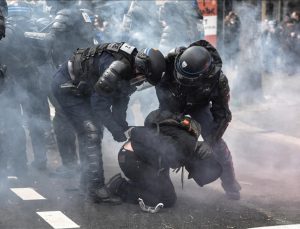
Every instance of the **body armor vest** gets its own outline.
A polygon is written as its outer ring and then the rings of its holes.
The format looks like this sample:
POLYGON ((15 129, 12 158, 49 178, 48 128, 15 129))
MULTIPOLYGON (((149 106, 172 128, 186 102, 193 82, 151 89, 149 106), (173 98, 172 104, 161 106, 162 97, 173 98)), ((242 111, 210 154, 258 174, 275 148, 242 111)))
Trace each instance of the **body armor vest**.
POLYGON ((133 67, 134 58, 137 53, 136 48, 127 44, 123 42, 121 43, 106 43, 85 49, 77 49, 70 61, 72 62, 73 69, 73 73, 75 77, 75 81, 78 82, 88 78, 92 75, 96 73, 96 69, 94 67, 94 61, 96 57, 101 55, 104 51, 109 53, 113 55, 116 60, 121 60, 125 58, 133 67))

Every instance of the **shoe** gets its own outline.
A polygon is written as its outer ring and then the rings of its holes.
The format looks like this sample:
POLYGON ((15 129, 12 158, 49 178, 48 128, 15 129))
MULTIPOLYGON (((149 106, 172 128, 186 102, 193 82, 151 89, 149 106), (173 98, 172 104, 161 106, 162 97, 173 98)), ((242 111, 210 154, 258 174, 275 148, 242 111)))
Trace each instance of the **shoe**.
POLYGON ((107 182, 106 187, 110 193, 114 194, 112 195, 117 195, 118 197, 119 192, 119 188, 123 181, 124 181, 124 177, 123 179, 120 173, 119 173, 117 174, 110 178, 111 179, 107 182))
POLYGON ((40 171, 45 171, 47 168, 47 161, 33 161, 31 164, 32 167, 40 171))
POLYGON ((230 183, 226 183, 226 184, 223 182, 221 183, 223 188, 225 191, 227 198, 231 200, 240 200, 240 193, 241 187, 239 183, 235 180, 234 182, 230 183))
POLYGON ((102 187, 102 188, 94 190, 95 191, 90 191, 88 195, 87 199, 95 203, 109 203, 114 205, 118 205, 122 203, 122 201, 119 197, 111 195, 107 189, 105 188, 107 187, 102 187))

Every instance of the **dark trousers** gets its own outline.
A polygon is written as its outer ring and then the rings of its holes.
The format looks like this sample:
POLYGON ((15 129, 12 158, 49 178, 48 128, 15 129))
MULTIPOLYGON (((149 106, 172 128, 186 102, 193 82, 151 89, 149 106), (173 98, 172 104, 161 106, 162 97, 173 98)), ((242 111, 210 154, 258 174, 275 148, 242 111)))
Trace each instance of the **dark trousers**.
POLYGON ((170 207, 174 205, 177 199, 173 184, 172 184, 169 173, 169 169, 159 172, 158 173, 158 169, 152 167, 147 163, 142 161, 138 158, 134 152, 126 150, 122 148, 119 153, 118 158, 119 163, 120 167, 125 175, 129 180, 128 182, 124 180, 120 186, 118 193, 123 200, 129 202, 133 203, 137 203, 138 198, 142 198, 146 205, 155 206, 159 203, 163 203, 165 207, 170 207))
MULTIPOLYGON (((216 159, 221 165, 223 170, 221 177, 221 179, 224 185, 229 185, 229 186, 235 183, 236 181, 234 169, 232 159, 231 153, 227 145, 223 139, 220 139, 213 147, 213 152, 216 159)), ((193 110, 191 113, 192 118, 199 122, 201 126, 201 134, 204 140, 208 139, 206 138, 212 133, 215 123, 214 125, 213 117, 208 106, 193 110)))
POLYGON ((58 110, 59 112, 63 112, 63 115, 69 120, 77 134, 79 146, 79 154, 82 155, 81 162, 83 170, 82 173, 82 180, 86 181, 89 190, 91 191, 104 186, 104 177, 102 156, 101 149, 101 142, 103 134, 103 127, 95 124, 94 117, 90 103, 90 98, 86 96, 79 96, 75 95, 70 91, 66 91, 59 86, 71 80, 67 70, 67 66, 63 65, 58 71, 54 77, 52 84, 52 94, 59 105, 58 110))
POLYGON ((0 116, 0 172, 6 170, 8 165, 9 164, 13 171, 16 176, 20 176, 25 175, 27 168, 26 143, 26 138, 24 129, 22 125, 22 122, 20 105, 16 103, 9 106, 4 105, 0 102, 2 109, 0 116))

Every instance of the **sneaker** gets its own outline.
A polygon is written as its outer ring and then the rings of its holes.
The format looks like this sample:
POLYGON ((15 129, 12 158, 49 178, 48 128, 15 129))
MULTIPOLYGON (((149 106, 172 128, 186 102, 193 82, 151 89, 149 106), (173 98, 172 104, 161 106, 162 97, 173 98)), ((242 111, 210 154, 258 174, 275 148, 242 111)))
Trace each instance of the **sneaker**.
POLYGON ((112 193, 114 195, 118 195, 119 188, 124 179, 124 177, 123 179, 120 173, 117 174, 110 178, 111 179, 107 182, 106 187, 110 193, 112 193))
POLYGON ((111 195, 107 189, 105 188, 107 187, 102 187, 102 188, 94 190, 95 191, 90 191, 88 195, 87 199, 95 203, 109 203, 114 205, 118 205, 122 203, 122 201, 119 197, 111 195))
POLYGON ((40 171, 45 171, 47 168, 47 161, 33 161, 31 164, 32 167, 40 171))

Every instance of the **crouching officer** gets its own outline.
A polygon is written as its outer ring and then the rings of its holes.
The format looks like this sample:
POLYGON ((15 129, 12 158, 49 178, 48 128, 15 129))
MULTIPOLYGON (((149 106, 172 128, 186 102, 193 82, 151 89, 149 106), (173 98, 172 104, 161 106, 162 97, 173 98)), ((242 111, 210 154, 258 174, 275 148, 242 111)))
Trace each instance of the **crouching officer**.
POLYGON ((190 114, 192 118, 199 122, 202 128, 202 135, 205 141, 204 143, 208 148, 212 148, 216 157, 222 166, 223 172, 221 178, 223 187, 227 195, 231 199, 240 199, 240 186, 235 176, 231 153, 222 137, 231 119, 231 112, 229 108, 229 104, 230 92, 227 78, 222 71, 222 61, 217 51, 211 44, 204 40, 200 40, 187 47, 180 47, 173 50, 167 55, 166 60, 167 70, 161 82, 156 86, 156 90, 160 106, 163 109, 190 114))
POLYGON ((189 178, 193 178, 200 186, 210 183, 220 177, 221 173, 221 167, 208 148, 202 147, 202 143, 197 141, 201 131, 199 124, 188 116, 178 115, 162 110, 157 110, 150 113, 146 118, 144 127, 134 127, 130 132, 130 140, 121 148, 118 158, 120 167, 123 172, 129 181, 122 177, 118 174, 111 178, 106 187, 113 193, 120 196, 125 201, 135 203, 139 200, 142 210, 156 211, 159 206, 170 207, 174 205, 176 201, 176 195, 169 173, 169 169, 179 169, 184 166, 189 173, 189 178))
POLYGON ((67 63, 63 64, 54 77, 52 85, 52 92, 60 107, 71 122, 78 135, 79 147, 83 168, 81 176, 81 188, 86 188, 88 198, 95 202, 107 202, 118 203, 119 199, 111 196, 104 186, 104 180, 103 165, 101 149, 101 143, 103 132, 103 125, 110 131, 114 139, 119 142, 123 142, 127 139, 124 133, 128 130, 128 125, 126 121, 126 111, 130 96, 136 89, 136 85, 142 83, 146 80, 150 83, 154 85, 158 82, 165 71, 165 65, 164 58, 160 51, 151 48, 143 49, 139 52, 136 48, 125 43, 106 43, 97 46, 85 49, 78 49, 74 55, 67 63))

